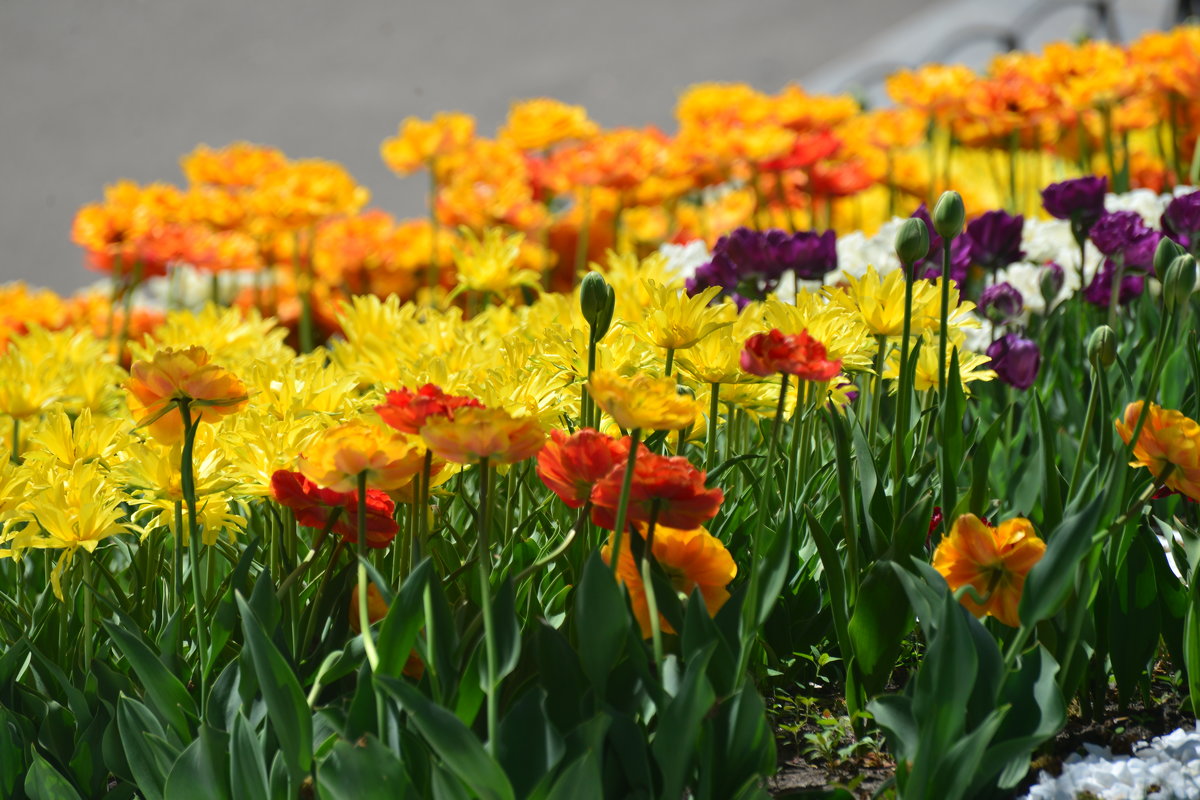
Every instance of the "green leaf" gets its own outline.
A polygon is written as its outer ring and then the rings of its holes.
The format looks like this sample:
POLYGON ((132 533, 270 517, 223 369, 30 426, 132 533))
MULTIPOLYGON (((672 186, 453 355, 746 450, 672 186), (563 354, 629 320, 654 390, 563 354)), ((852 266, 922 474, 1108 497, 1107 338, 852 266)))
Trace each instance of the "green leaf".
POLYGON ((271 800, 264 753, 262 743, 252 730, 248 721, 239 709, 233 721, 229 744, 230 782, 233 796, 238 800, 271 800))
POLYGON ((166 734, 158 719, 145 705, 123 694, 117 702, 117 719, 123 750, 134 779, 147 800, 162 800, 167 776, 171 766, 178 756, 178 749, 167 743, 166 734))
POLYGON ((992 454, 1004 425, 1006 412, 1002 412, 993 422, 981 438, 977 439, 971 453, 972 475, 968 507, 970 512, 980 516, 984 515, 988 497, 988 480, 992 454))
MULTIPOLYGON (((1132 696, 1145 669, 1157 650, 1162 626, 1159 608, 1159 596, 1154 565, 1146 537, 1152 535, 1148 532, 1136 534, 1127 555, 1113 579, 1108 612, 1109 642, 1114 643, 1109 654, 1121 701, 1128 703, 1132 696)), ((1162 551, 1155 539, 1153 547, 1162 551)))
POLYGON ((495 626, 495 642, 497 650, 497 671, 493 678, 498 686, 501 679, 511 673, 516 667, 520 658, 521 646, 520 628, 515 609, 515 595, 511 575, 501 585, 496 595, 492 600, 495 626))
POLYGON ((1047 547, 1044 555, 1028 574, 1018 609, 1021 624, 1028 628, 1053 615, 1065 600, 1074 584, 1078 565, 1090 550, 1093 536, 1096 532, 1100 511, 1105 498, 1099 495, 1081 509, 1066 516, 1047 539, 1047 547))
MULTIPOLYGON (((354 742, 339 738, 328 756, 319 763, 317 771, 317 782, 321 797, 327 800, 402 800, 416 795, 402 762, 371 733, 354 742)), ((406 751, 406 758, 416 757, 416 753, 406 751)))
POLYGON ((196 717, 196 710, 194 702, 184 686, 144 642, 140 635, 106 620, 102 622, 112 641, 129 663, 145 688, 145 694, 154 709, 184 742, 191 738, 188 716, 196 717))
POLYGON ((406 578, 398 594, 391 604, 380 626, 376 647, 379 657, 377 673, 398 678, 402 674, 424 618, 423 598, 432 570, 432 562, 426 557, 406 578))
POLYGON ((603 800, 603 782, 601 778, 600 767, 595 751, 590 750, 566 767, 555 782, 546 800, 603 800))
POLYGON ((701 734, 701 723, 708 714, 717 698, 705 675, 715 644, 714 642, 690 660, 678 692, 661 711, 658 726, 650 748, 659 767, 663 781, 660 797, 675 798, 681 796, 693 761, 698 751, 696 743, 701 734))
POLYGON ((913 621, 911 610, 904 597, 903 587, 889 561, 878 561, 871 565, 861 585, 853 614, 847 627, 853 651, 854 662, 869 696, 873 696, 882 690, 899 654, 903 638, 912 627, 913 621))
POLYGON ((256 679, 266 704, 273 731, 278 739, 294 784, 298 785, 312 767, 312 717, 296 676, 270 638, 259 619, 239 593, 236 597, 241 615, 246 648, 249 652, 256 679))
POLYGON ((553 770, 565 753, 565 746, 561 737, 551 724, 545 708, 546 693, 539 686, 526 692, 509 708, 500 724, 496 751, 497 759, 511 780, 516 796, 527 797, 534 786, 553 770))
POLYGON ((1057 527, 1062 520, 1063 513, 1061 484, 1062 480, 1057 468, 1058 460, 1055 443, 1055 434, 1047 417, 1039 395, 1035 390, 1033 397, 1040 436, 1041 453, 1045 478, 1045 490, 1042 500, 1042 525, 1044 530, 1051 530, 1057 527))
POLYGON ((485 800, 514 800, 515 796, 512 786, 501 767, 492 759, 476 736, 451 712, 435 704, 407 683, 396 679, 380 676, 376 682, 408 712, 413 723, 437 755, 459 779, 485 800))
POLYGON ((225 781, 229 768, 225 760, 228 746, 224 735, 207 726, 202 726, 199 736, 182 752, 169 773, 164 790, 164 797, 174 800, 228 800, 230 796, 225 781))
POLYGON ((31 800, 81 800, 80 796, 73 785, 52 766, 35 750, 32 754, 31 766, 24 783, 24 790, 31 800))
POLYGON ((594 687, 598 700, 603 698, 610 672, 621 656, 630 619, 620 589, 609 568, 602 560, 598 552, 594 552, 585 564, 575 603, 578 650, 583 669, 594 687))

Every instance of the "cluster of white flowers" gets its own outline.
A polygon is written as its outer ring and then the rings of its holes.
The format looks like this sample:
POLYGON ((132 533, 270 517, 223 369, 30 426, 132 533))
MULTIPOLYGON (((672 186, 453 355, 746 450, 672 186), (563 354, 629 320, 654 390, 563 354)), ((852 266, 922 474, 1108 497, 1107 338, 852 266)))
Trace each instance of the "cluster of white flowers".
POLYGON ((1169 734, 1136 744, 1132 755, 1114 756, 1108 748, 1086 744, 1086 755, 1073 754, 1064 762, 1062 772, 1057 778, 1041 771, 1038 783, 1032 787, 1025 800, 1074 800, 1080 797, 1095 797, 1101 800, 1187 800, 1200 799, 1200 732, 1179 729, 1169 734))

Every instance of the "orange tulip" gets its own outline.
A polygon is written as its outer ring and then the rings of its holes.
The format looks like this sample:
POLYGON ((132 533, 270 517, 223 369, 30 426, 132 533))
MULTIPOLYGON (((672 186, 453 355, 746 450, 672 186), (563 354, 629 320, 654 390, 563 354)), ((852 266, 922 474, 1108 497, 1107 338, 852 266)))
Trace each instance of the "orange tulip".
POLYGON ((933 566, 946 580, 953 592, 969 584, 982 600, 978 602, 966 593, 961 600, 964 606, 976 616, 991 615, 1004 624, 1014 627, 1019 626, 1018 607, 1027 573, 1044 555, 1046 544, 1035 534, 1029 519, 1015 518, 1002 522, 994 529, 973 514, 966 514, 956 519, 949 534, 939 544, 933 558, 933 566))
POLYGON ((248 400, 245 385, 228 370, 209 362, 210 356, 203 348, 195 346, 181 349, 168 348, 158 352, 148 361, 138 361, 132 365, 127 400, 131 412, 140 427, 146 427, 152 436, 166 444, 178 442, 183 438, 183 421, 181 415, 170 412, 181 401, 188 401, 193 420, 197 418, 203 422, 213 422, 244 407, 248 400))
POLYGON ((474 463, 486 458, 493 463, 515 463, 535 455, 545 444, 546 434, 538 421, 531 418, 515 418, 503 409, 464 407, 456 411, 453 418, 443 417, 427 420, 421 431, 421 435, 432 452, 444 460, 459 463, 474 463))

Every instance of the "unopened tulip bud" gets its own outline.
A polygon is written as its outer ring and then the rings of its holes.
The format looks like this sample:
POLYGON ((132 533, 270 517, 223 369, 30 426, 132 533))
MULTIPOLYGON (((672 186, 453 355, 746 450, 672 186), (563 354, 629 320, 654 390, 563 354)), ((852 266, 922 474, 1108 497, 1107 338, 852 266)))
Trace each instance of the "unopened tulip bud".
POLYGON ((961 195, 955 191, 946 191, 942 195, 935 206, 931 217, 935 231, 944 239, 948 241, 958 236, 962 231, 965 219, 965 210, 961 195))
POLYGON ((1114 330, 1106 325, 1102 325, 1093 332, 1088 341, 1087 350, 1089 360, 1094 368, 1108 368, 1115 362, 1117 353, 1116 338, 1114 330))
POLYGON ((1161 277, 1165 276, 1168 269, 1175 259, 1188 253, 1185 249, 1167 236, 1163 236, 1158 243, 1153 259, 1153 266, 1155 274, 1161 277))
POLYGON ((582 280, 580 286, 580 305, 584 318, 591 326, 595 326, 597 318, 602 309, 607 302, 607 283, 603 276, 596 272, 589 272, 582 280))
POLYGON ((895 237, 895 251, 901 263, 907 266, 913 265, 927 257, 930 247, 930 240, 928 228, 921 219, 909 218, 902 223, 895 237))
POLYGON ((1172 260, 1165 273, 1163 280, 1163 294, 1164 304, 1167 310, 1173 310, 1185 304, 1196 286, 1197 267, 1195 258, 1188 253, 1177 257, 1172 260))
POLYGON ((592 337, 593 341, 599 342, 606 334, 610 327, 615 309, 615 291, 612 286, 606 283, 604 304, 600 308, 592 325, 592 337))

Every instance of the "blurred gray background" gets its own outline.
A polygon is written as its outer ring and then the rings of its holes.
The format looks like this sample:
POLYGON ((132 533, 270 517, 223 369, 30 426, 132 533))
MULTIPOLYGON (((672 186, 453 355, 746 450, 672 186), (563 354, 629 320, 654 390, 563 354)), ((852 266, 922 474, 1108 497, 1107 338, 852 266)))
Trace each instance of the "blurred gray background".
MULTIPOLYGON (((0 283, 19 279, 65 291, 96 281, 69 240, 70 221, 79 205, 99 199, 104 185, 118 179, 182 181, 177 159, 202 142, 216 147, 241 138, 282 148, 290 157, 322 157, 342 162, 373 194, 372 204, 404 217, 422 214, 422 178, 397 179, 379 161, 379 144, 407 114, 426 117, 441 109, 474 113, 484 134, 493 132, 513 99, 545 95, 584 105, 602 126, 655 124, 670 129, 675 98, 689 84, 701 81, 745 81, 770 92, 796 79, 813 91, 857 90, 878 101, 878 78, 889 68, 937 57, 980 65, 1002 45, 996 31, 1017 30, 1023 47, 1079 35, 1099 24, 1087 3, 1061 8, 1045 0, 480 0, 43 0, 0 0, 0 283)), ((1120 0, 1109 3, 1120 39, 1169 23, 1175 0, 1120 0)))

